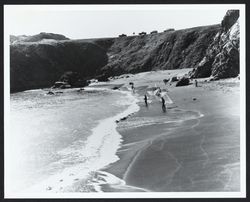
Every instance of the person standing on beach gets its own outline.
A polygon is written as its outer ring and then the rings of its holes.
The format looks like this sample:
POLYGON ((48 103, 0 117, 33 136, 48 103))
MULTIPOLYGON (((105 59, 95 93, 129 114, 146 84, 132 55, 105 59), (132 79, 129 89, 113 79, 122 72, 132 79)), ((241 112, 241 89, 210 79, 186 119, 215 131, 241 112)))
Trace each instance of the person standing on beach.
POLYGON ((195 87, 198 87, 198 83, 196 79, 195 82, 195 87))
POLYGON ((161 98, 162 104, 162 108, 163 112, 166 112, 165 100, 162 96, 161 98))
POLYGON ((145 93, 144 99, 146 107, 148 107, 147 96, 145 93))
POLYGON ((135 88, 133 83, 132 82, 131 88, 133 93, 135 93, 135 88))

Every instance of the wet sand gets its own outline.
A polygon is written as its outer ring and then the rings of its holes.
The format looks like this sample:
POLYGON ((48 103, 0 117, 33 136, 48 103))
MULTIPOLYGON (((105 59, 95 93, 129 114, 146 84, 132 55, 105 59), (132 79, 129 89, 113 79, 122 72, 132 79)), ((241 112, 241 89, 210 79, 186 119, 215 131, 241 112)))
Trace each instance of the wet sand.
MULTIPOLYGON (((198 79, 200 87, 194 87, 194 85, 179 87, 174 87, 174 84, 165 86, 161 80, 167 76, 172 76, 166 71, 163 73, 154 72, 137 75, 127 79, 122 79, 111 82, 113 84, 134 82, 136 87, 136 92, 141 98, 139 104, 141 108, 139 112, 129 117, 118 124, 118 131, 122 135, 123 139, 122 145, 117 154, 120 160, 108 166, 104 170, 124 180, 128 186, 108 185, 102 185, 102 191, 129 191, 186 192, 190 191, 194 192, 221 191, 240 191, 240 98, 239 81, 233 80, 226 80, 210 82, 206 82, 198 79), (162 112, 160 100, 152 100, 148 107, 145 107, 143 97, 147 90, 156 84, 163 89, 167 89, 169 95, 174 104, 168 104, 166 113, 162 112)), ((176 75, 176 72, 170 71, 172 75, 176 75)), ((181 75, 186 72, 180 72, 181 75)))

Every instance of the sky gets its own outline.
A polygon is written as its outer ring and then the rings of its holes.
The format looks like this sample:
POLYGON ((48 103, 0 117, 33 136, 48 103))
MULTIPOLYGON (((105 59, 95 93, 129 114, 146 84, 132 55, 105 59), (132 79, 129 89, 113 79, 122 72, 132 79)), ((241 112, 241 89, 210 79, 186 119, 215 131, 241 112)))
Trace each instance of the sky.
POLYGON ((235 7, 235 5, 149 5, 100 5, 96 6, 92 5, 89 6, 85 5, 4 5, 4 23, 5 29, 9 34, 18 35, 32 35, 44 32, 62 34, 69 38, 74 39, 96 38, 105 37, 115 37, 123 33, 129 35, 133 35, 133 32, 138 33, 142 31, 150 32, 154 30, 161 32, 169 28, 179 29, 188 28, 199 26, 216 24, 220 23, 227 10, 235 7))

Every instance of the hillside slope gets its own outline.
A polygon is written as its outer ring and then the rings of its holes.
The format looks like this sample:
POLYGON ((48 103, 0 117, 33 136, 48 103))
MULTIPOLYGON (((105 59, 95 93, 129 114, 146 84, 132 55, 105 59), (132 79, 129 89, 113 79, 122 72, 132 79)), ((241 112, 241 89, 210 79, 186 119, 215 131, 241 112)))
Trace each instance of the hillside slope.
MULTIPOLYGON (((220 29, 220 25, 214 25, 212 26, 198 27, 194 28, 155 34, 150 34, 142 36, 134 36, 117 38, 112 40, 110 39, 113 43, 106 49, 109 57, 109 61, 107 65, 100 70, 100 72, 110 75, 117 75, 125 73, 135 73, 152 70, 167 69, 189 68, 197 65, 204 56, 209 45, 212 42, 213 38, 220 29)), ((104 48, 100 40, 93 43, 95 43, 104 48)))
POLYGON ((11 45, 12 43, 29 42, 38 42, 44 40, 57 40, 55 41, 62 40, 69 40, 69 38, 68 38, 63 35, 51 33, 40 32, 42 33, 40 33, 36 35, 30 36, 22 35, 18 36, 10 35, 10 41, 11 45))
POLYGON ((189 77, 195 78, 212 76, 217 79, 237 76, 239 72, 239 11, 235 10, 229 10, 220 24, 216 25, 198 27, 174 31, 172 30, 166 32, 149 34, 138 36, 126 36, 115 38, 85 39, 77 40, 69 40, 65 36, 48 33, 41 33, 37 35, 28 37, 24 35, 18 37, 12 36, 11 38, 17 42, 10 44, 11 92, 17 91, 50 86, 59 79, 61 75, 68 71, 72 71, 78 73, 81 79, 88 79, 92 77, 104 80, 111 76, 120 75, 126 73, 135 73, 154 70, 189 68, 194 68, 189 77))
POLYGON ((81 43, 69 41, 65 42, 45 43, 21 43, 10 46, 10 80, 11 92, 20 91, 30 89, 48 87, 52 86, 65 72, 70 71, 77 72, 81 78, 86 78, 95 75, 97 69, 102 67, 106 64, 108 59, 105 51, 101 48, 91 43, 81 43))

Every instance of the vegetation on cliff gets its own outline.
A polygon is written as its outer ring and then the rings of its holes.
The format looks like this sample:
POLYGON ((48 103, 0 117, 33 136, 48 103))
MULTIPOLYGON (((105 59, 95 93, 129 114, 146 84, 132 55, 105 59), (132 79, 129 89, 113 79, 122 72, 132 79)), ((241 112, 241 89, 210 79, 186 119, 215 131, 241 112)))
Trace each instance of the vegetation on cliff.
POLYGON ((216 79, 234 77, 239 74, 239 10, 229 10, 220 24, 216 25, 197 27, 188 29, 178 30, 172 29, 166 32, 140 35, 136 36, 126 36, 114 38, 70 40, 64 36, 50 33, 43 33, 33 36, 11 36, 12 43, 10 46, 10 62, 11 92, 52 86, 54 82, 59 80, 61 76, 67 72, 74 72, 79 80, 83 81, 94 77, 104 81, 111 76, 116 76, 127 73, 135 73, 154 70, 158 70, 188 68, 194 68, 190 73, 190 78, 208 77, 212 76, 216 79))
POLYGON ((15 44, 10 46, 10 80, 11 92, 21 91, 24 90, 38 88, 51 87, 65 72, 72 71, 77 73, 80 78, 89 78, 96 74, 96 70, 107 64, 108 59, 105 51, 101 48, 92 43, 67 41, 68 42, 44 43, 25 43, 15 44))
POLYGON ((63 35, 51 33, 40 32, 42 33, 40 33, 36 35, 28 36, 24 35, 18 36, 10 35, 10 41, 11 45, 13 43, 30 42, 38 42, 44 40, 57 40, 55 41, 62 40, 69 40, 69 38, 68 38, 63 35))

